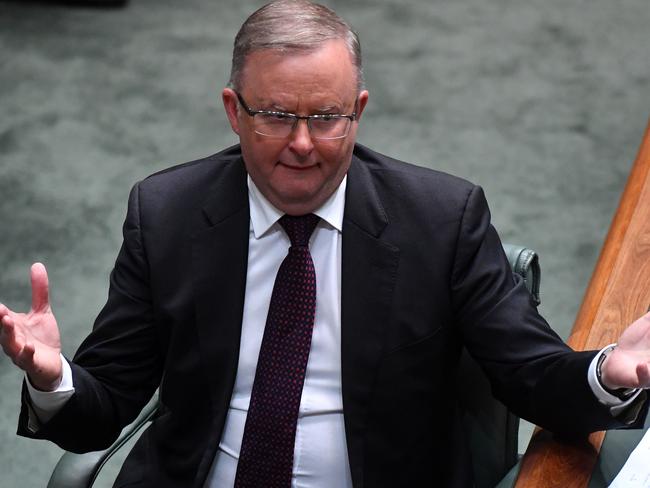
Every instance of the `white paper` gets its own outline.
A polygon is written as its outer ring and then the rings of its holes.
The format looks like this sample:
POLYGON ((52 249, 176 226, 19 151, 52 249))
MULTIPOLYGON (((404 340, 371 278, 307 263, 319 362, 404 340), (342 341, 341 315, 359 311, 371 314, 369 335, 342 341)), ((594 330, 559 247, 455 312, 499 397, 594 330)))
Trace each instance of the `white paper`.
POLYGON ((649 429, 631 454, 623 467, 612 483, 609 486, 609 488, 650 488, 650 431, 649 429))

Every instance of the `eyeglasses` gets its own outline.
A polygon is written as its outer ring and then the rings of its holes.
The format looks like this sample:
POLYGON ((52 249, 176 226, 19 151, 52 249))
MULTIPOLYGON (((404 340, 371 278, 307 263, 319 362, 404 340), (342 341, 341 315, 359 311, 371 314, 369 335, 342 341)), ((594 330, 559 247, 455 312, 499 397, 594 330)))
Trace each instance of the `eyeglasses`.
POLYGON ((356 111, 349 115, 337 114, 329 114, 300 116, 295 114, 276 111, 258 110, 252 110, 246 103, 241 95, 236 92, 239 102, 248 115, 253 118, 254 131, 263 136, 278 138, 286 138, 291 134, 300 120, 306 120, 311 137, 320 140, 332 140, 345 138, 348 134, 352 123, 356 118, 356 111))

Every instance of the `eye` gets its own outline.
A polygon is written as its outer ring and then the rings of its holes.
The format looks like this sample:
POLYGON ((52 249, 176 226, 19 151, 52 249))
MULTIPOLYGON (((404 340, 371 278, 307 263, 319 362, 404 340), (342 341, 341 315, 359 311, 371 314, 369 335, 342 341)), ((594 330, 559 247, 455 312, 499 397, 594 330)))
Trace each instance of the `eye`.
POLYGON ((267 123, 273 123, 277 124, 282 123, 293 123, 293 117, 289 114, 278 112, 273 112, 267 113, 262 114, 263 120, 267 123))
POLYGON ((292 118, 291 116, 283 113, 276 113, 271 115, 273 116, 273 117, 280 120, 287 120, 292 118))

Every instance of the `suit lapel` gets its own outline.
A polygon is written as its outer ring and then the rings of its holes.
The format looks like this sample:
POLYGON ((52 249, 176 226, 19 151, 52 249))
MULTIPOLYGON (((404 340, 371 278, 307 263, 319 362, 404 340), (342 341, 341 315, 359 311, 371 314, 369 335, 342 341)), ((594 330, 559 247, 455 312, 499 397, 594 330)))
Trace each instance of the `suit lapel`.
MULTIPOLYGON (((354 155, 348 177, 343 228, 341 301, 342 384, 347 444, 354 484, 362 487, 363 441, 368 404, 371 399, 374 375, 382 352, 385 325, 389 316, 399 257, 399 249, 380 238, 388 222, 368 168, 354 155)), ((203 207, 204 227, 192 239, 192 261, 196 319, 202 364, 210 385, 210 397, 215 413, 210 430, 215 439, 220 437, 237 370, 246 281, 250 216, 249 212, 245 170, 241 160, 227 165, 216 180, 211 196, 203 207)), ((217 443, 206 450, 197 473, 197 480, 204 480, 214 458, 217 443)))
MULTIPOLYGON (((247 269, 249 224, 250 220, 245 172, 243 163, 240 159, 229 164, 218 178, 203 208, 204 228, 193 237, 192 248, 192 265, 197 329, 203 372, 209 383, 209 396, 214 414, 206 426, 216 440, 220 438, 237 371, 247 269)), ((214 458, 217 443, 213 443, 203 456, 196 478, 203 479, 214 458)))
POLYGON ((342 382, 344 413, 348 451, 354 486, 363 486, 362 472, 363 460, 363 440, 368 407, 373 389, 374 376, 382 351, 385 326, 390 316, 390 308, 399 258, 399 249, 379 237, 389 222, 381 203, 368 168, 354 156, 348 174, 342 238, 342 283, 341 292, 342 308, 341 312, 342 330, 342 382))

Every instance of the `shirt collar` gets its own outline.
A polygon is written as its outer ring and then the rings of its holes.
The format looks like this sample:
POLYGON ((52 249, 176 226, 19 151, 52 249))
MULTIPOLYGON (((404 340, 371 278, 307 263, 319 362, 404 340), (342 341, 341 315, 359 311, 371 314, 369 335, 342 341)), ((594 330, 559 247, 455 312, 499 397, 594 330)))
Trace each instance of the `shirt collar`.
MULTIPOLYGON (((248 175, 247 180, 249 204, 252 230, 256 239, 261 238, 284 214, 270 203, 260 191, 248 175)), ((329 225, 340 232, 342 231, 343 218, 345 203, 345 191, 347 183, 347 176, 346 174, 336 190, 324 203, 324 204, 313 212, 329 225)))

